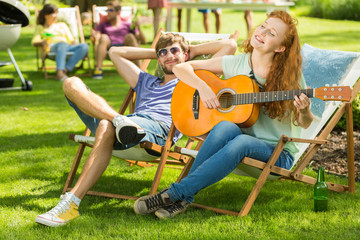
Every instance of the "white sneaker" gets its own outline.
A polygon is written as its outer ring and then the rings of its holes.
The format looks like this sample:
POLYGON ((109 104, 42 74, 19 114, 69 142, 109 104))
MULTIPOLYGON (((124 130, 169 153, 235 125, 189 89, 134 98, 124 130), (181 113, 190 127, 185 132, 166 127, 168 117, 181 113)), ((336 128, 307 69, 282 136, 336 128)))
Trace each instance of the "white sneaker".
POLYGON ((120 143, 126 145, 139 143, 145 136, 146 134, 144 130, 134 122, 129 119, 128 117, 119 115, 119 118, 118 116, 114 118, 113 123, 116 128, 115 133, 116 131, 116 137, 120 143))
POLYGON ((60 202, 53 208, 49 211, 36 217, 35 222, 44 225, 51 227, 56 227, 61 226, 74 219, 80 216, 78 210, 78 206, 72 199, 71 201, 71 196, 68 192, 60 197, 60 202))

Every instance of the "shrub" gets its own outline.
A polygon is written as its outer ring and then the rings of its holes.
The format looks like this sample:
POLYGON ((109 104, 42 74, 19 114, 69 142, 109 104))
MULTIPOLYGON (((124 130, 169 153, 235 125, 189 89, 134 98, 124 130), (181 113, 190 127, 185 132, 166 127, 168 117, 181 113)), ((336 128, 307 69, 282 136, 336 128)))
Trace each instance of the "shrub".
POLYGON ((360 20, 360 0, 300 0, 295 4, 300 5, 310 5, 311 7, 310 16, 321 18, 333 19, 338 20, 360 20))
MULTIPOLYGON (((360 129, 360 93, 356 98, 352 105, 353 111, 353 118, 354 130, 359 131, 360 129)), ((340 120, 336 126, 335 129, 338 130, 346 130, 346 121, 345 114, 340 120)))

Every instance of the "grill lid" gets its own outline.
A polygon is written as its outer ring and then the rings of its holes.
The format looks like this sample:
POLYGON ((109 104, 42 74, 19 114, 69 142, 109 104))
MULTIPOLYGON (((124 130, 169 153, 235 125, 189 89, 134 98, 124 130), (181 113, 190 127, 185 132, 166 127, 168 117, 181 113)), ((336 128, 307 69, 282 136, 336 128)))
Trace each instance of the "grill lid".
POLYGON ((21 24, 22 26, 23 27, 28 25, 29 24, 30 14, 28 10, 22 3, 17 0, 0 0, 0 21, 1 21, 8 24, 21 24))

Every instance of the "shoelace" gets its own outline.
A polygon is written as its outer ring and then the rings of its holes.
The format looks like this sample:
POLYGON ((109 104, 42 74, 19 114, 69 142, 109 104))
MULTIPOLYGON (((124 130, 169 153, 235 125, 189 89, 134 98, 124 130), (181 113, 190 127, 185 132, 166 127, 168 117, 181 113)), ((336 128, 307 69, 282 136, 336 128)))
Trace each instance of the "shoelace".
POLYGON ((182 205, 182 202, 177 202, 173 204, 164 208, 167 211, 171 214, 175 212, 179 211, 185 208, 187 206, 182 205))
POLYGON ((66 195, 61 195, 60 197, 61 201, 52 209, 49 212, 49 214, 56 215, 60 216, 61 215, 70 209, 71 206, 69 200, 66 195))
POLYGON ((144 130, 139 126, 135 123, 133 122, 125 116, 120 116, 116 117, 116 118, 113 123, 115 127, 121 124, 128 123, 129 125, 129 123, 133 125, 133 126, 137 128, 138 133, 144 133, 144 130))
POLYGON ((145 203, 148 209, 150 210, 155 208, 160 207, 164 205, 164 202, 162 198, 161 199, 161 194, 157 194, 155 195, 150 198, 145 200, 145 203))
POLYGON ((114 125, 117 126, 121 123, 125 122, 124 118, 120 117, 117 117, 115 120, 114 125))

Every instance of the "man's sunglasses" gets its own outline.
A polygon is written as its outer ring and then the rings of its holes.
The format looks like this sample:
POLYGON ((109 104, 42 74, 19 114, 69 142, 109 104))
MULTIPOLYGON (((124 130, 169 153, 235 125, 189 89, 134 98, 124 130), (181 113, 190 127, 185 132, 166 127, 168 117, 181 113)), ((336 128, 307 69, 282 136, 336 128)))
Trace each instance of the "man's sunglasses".
POLYGON ((106 9, 106 12, 112 13, 110 12, 115 12, 115 9, 106 9))
POLYGON ((168 52, 170 51, 171 54, 175 56, 175 55, 179 55, 181 51, 182 50, 178 47, 172 47, 168 50, 167 48, 163 48, 159 50, 157 54, 158 56, 158 57, 162 58, 166 56, 167 56, 168 52))

